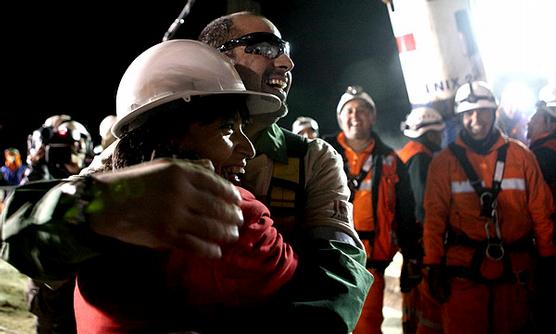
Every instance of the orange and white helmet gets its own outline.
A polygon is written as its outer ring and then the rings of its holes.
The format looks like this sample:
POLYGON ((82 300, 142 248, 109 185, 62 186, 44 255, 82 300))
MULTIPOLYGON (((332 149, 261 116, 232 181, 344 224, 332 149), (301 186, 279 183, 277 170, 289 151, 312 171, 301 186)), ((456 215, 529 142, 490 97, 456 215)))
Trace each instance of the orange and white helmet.
POLYGON ((482 81, 475 81, 464 84, 457 89, 455 96, 455 114, 459 114, 468 111, 478 109, 492 109, 496 110, 498 106, 496 99, 488 84, 482 81))
POLYGON ((410 138, 417 138, 419 137, 428 131, 434 130, 435 131, 441 131, 445 128, 445 124, 442 117, 439 112, 434 109, 427 107, 419 107, 412 110, 407 116, 406 120, 401 123, 401 130, 403 131, 404 135, 410 138))
POLYGON ((162 42, 146 50, 133 61, 124 74, 119 85, 116 98, 116 107, 117 121, 113 126, 112 131, 116 137, 120 137, 143 124, 152 109, 163 104, 179 99, 189 102, 193 96, 199 96, 221 94, 242 94, 247 95, 247 107, 251 115, 271 113, 278 111, 282 105, 280 100, 274 95, 246 90, 244 85, 231 60, 213 48, 199 41, 179 39, 162 42))

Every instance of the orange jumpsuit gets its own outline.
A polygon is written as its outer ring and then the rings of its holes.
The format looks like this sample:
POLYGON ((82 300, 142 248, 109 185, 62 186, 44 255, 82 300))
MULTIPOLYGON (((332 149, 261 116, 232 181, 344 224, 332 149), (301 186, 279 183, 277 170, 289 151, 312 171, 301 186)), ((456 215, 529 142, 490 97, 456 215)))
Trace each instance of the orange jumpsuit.
POLYGON ((353 209, 354 225, 365 247, 367 255, 367 267, 375 279, 364 304, 361 316, 353 333, 358 334, 381 333, 383 299, 384 293, 384 271, 400 247, 404 256, 411 256, 414 251, 417 238, 417 225, 414 218, 414 202, 406 169, 393 150, 381 142, 377 135, 373 136, 373 142, 361 152, 355 152, 348 146, 344 134, 340 133, 335 139, 336 143, 331 143, 344 157, 344 161, 349 170, 348 176, 356 176, 360 174, 367 159, 372 155, 373 165, 362 181, 353 198, 353 209))
MULTIPOLYGON (((536 328, 540 333, 544 329, 553 327, 553 319, 554 298, 555 290, 553 277, 554 273, 550 274, 550 264, 544 263, 539 266, 536 273, 535 288, 536 293, 535 300, 534 320, 536 328)), ((545 180, 549 186, 556 204, 556 131, 546 132, 540 134, 531 140, 530 149, 535 155, 539 164, 545 180)), ((556 213, 552 220, 556 223, 556 213)))
POLYGON ((533 139, 530 148, 537 158, 538 161, 545 180, 550 187, 554 198, 556 199, 556 132, 545 132, 533 139))
POLYGON ((508 147, 500 192, 497 198, 497 213, 505 254, 504 259, 496 261, 486 256, 482 257, 476 272, 471 271, 473 255, 484 255, 484 249, 478 248, 477 244, 485 245, 487 227, 490 235, 495 235, 491 225, 485 225, 490 220, 480 215, 480 201, 455 155, 448 149, 443 150, 431 163, 425 197, 425 214, 424 235, 425 265, 437 265, 445 263, 451 276, 450 281, 451 294, 442 311, 443 326, 445 333, 473 333, 477 334, 518 332, 527 325, 529 313, 530 277, 534 261, 533 236, 536 249, 540 256, 551 256, 556 254, 556 249, 552 241, 553 224, 549 217, 554 211, 554 205, 550 191, 543 179, 537 162, 532 153, 520 143, 512 139, 500 137, 485 155, 481 155, 473 151, 458 136, 456 144, 466 149, 466 155, 473 168, 486 187, 491 188, 497 156, 497 149, 508 142, 508 147), (451 242, 451 236, 456 236, 467 242, 451 242), (503 272, 508 266, 511 270, 504 277, 503 272))
MULTIPOLYGON (((418 286, 405 293, 402 290, 402 323, 405 334, 411 333, 424 334, 435 334, 442 333, 441 321, 441 306, 435 299, 430 296, 426 280, 421 280, 418 286)), ((423 217, 423 199, 428 171, 429 166, 433 156, 433 152, 425 145, 419 141, 411 140, 397 153, 403 163, 407 166, 415 199, 416 209, 416 219, 422 223, 423 217)))

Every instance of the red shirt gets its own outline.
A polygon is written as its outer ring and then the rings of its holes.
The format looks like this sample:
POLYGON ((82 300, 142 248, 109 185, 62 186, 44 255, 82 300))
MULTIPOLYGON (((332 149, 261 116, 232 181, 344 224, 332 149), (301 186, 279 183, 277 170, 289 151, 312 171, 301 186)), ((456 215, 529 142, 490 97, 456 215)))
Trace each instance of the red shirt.
MULTIPOLYGON (((298 263, 298 257, 290 245, 286 243, 273 225, 268 209, 249 192, 238 187, 243 200, 241 206, 245 222, 240 229, 239 240, 223 249, 223 258, 214 260, 196 257, 180 251, 172 251, 166 256, 156 256, 154 261, 140 253, 136 256, 128 256, 129 262, 124 259, 114 260, 119 254, 112 257, 98 260, 95 267, 79 271, 74 299, 77 327, 79 333, 125 333, 135 330, 161 331, 166 329, 165 325, 172 322, 174 330, 181 323, 188 323, 187 312, 181 313, 178 309, 206 305, 233 305, 253 303, 269 297, 292 278, 298 263), (137 263, 144 263, 143 268, 136 269, 137 263), (164 308, 174 311, 170 317, 164 308), (106 276, 114 275, 112 281, 106 276), (135 307, 138 300, 142 304, 135 307), (146 259, 141 262, 141 257, 146 259)), ((189 328, 178 328, 184 330, 189 328)))

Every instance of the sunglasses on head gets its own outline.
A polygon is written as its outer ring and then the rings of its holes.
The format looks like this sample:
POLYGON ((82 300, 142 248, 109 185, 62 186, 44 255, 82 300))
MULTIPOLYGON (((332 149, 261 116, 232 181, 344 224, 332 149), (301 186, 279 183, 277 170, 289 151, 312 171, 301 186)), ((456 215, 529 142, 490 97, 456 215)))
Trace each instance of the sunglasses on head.
POLYGON ((227 41, 217 48, 221 52, 228 51, 239 46, 245 46, 244 52, 252 54, 261 55, 269 59, 274 59, 283 54, 290 55, 290 47, 289 43, 271 33, 265 32, 255 32, 227 41))

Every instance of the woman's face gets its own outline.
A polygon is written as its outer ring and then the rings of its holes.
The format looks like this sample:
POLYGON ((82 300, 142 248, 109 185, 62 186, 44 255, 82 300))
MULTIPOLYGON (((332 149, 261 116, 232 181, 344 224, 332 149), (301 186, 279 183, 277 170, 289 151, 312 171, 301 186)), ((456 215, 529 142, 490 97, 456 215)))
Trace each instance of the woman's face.
POLYGON ((187 133, 183 139, 184 146, 183 148, 196 154, 199 158, 211 160, 217 173, 232 182, 239 183, 239 175, 245 173, 245 167, 248 159, 254 158, 255 152, 254 147, 243 131, 243 120, 238 112, 231 116, 222 116, 209 123, 192 123, 189 127, 187 133))

